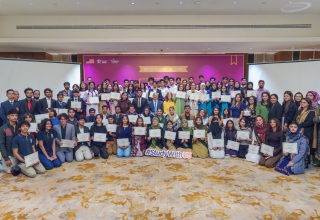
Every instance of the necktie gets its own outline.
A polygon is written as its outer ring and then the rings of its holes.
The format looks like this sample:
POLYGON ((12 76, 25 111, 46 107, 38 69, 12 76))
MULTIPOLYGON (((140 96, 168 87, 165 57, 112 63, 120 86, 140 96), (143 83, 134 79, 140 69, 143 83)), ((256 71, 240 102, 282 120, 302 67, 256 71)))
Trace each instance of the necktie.
POLYGON ((154 112, 156 115, 157 109, 157 102, 155 100, 154 105, 154 112))
POLYGON ((28 110, 32 109, 31 108, 31 100, 28 100, 28 110))
POLYGON ((11 105, 13 105, 13 103, 14 102, 10 101, 11 105))
POLYGON ((140 109, 141 106, 141 102, 139 97, 138 99, 138 106, 140 109))
POLYGON ((79 99, 75 99, 75 102, 79 101, 77 100, 79 99))

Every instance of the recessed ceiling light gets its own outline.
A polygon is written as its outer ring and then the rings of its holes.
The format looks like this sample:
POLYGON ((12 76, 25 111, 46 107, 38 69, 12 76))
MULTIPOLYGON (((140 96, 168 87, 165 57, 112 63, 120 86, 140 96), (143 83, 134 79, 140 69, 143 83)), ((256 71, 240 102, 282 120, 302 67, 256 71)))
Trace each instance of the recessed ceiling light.
POLYGON ((183 2, 180 2, 181 5, 183 2))
POLYGON ((235 5, 237 2, 234 2, 235 5))
POLYGON ((167 49, 169 49, 168 47, 167 49))
POLYGON ((132 5, 134 5, 134 2, 132 2, 132 5))
POLYGON ((291 4, 292 4, 292 2, 288 2, 291 4))
POLYGON ((290 2, 292 3, 286 5, 281 8, 281 11, 285 13, 290 13, 299 12, 307 9, 311 7, 313 5, 309 2, 300 2, 294 3, 290 2))
POLYGON ((251 47, 250 50, 252 49, 251 47))
POLYGON ((208 49, 210 49, 209 47, 208 49))
POLYGON ((195 4, 199 4, 197 5, 201 4, 201 1, 196 1, 195 4))
POLYGON ((79 1, 77 4, 80 5, 79 1))

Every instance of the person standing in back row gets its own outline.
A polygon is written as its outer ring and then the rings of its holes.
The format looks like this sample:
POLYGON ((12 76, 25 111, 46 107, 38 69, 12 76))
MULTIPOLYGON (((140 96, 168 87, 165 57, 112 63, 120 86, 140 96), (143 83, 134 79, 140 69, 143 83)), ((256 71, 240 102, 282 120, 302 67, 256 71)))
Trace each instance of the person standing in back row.
POLYGON ((270 96, 270 92, 269 90, 264 88, 265 84, 265 81, 263 80, 259 80, 259 88, 257 90, 257 101, 258 103, 262 101, 262 93, 266 92, 269 93, 270 96))
POLYGON ((146 98, 142 97, 142 93, 141 89, 138 89, 137 92, 137 98, 134 98, 133 101, 132 105, 133 104, 135 108, 135 109, 138 114, 141 114, 144 108, 149 106, 148 102, 146 98))

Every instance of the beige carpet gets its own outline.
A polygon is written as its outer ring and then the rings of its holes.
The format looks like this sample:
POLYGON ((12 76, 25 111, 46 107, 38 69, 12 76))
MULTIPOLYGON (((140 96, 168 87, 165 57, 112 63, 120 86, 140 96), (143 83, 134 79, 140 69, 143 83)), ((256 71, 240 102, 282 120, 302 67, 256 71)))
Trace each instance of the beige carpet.
POLYGON ((43 175, 39 175, 34 179, 30 179, 21 174, 17 177, 7 174, 0 174, 1 179, 0 196, 0 219, 148 219, 245 219, 320 219, 320 171, 312 168, 304 175, 287 177, 272 170, 238 159, 225 159, 219 160, 194 158, 190 160, 154 158, 149 157, 122 159, 112 156, 107 160, 97 159, 84 162, 74 162, 52 170, 43 175))

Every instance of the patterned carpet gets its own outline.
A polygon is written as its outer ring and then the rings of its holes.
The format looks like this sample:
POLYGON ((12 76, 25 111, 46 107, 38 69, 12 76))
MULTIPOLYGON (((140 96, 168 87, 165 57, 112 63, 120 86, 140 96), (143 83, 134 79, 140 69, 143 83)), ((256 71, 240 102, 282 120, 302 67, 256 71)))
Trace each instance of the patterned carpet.
POLYGON ((38 175, 34 180, 21 175, 14 177, 10 174, 0 174, 1 179, 0 196, 0 219, 138 219, 240 219, 285 219, 289 220, 300 219, 320 219, 320 189, 320 170, 312 168, 304 175, 287 177, 269 169, 238 159, 225 159, 219 160, 194 158, 190 160, 154 158, 149 157, 122 159, 111 156, 108 160, 96 159, 84 162, 75 162, 50 171, 43 175, 38 175))

